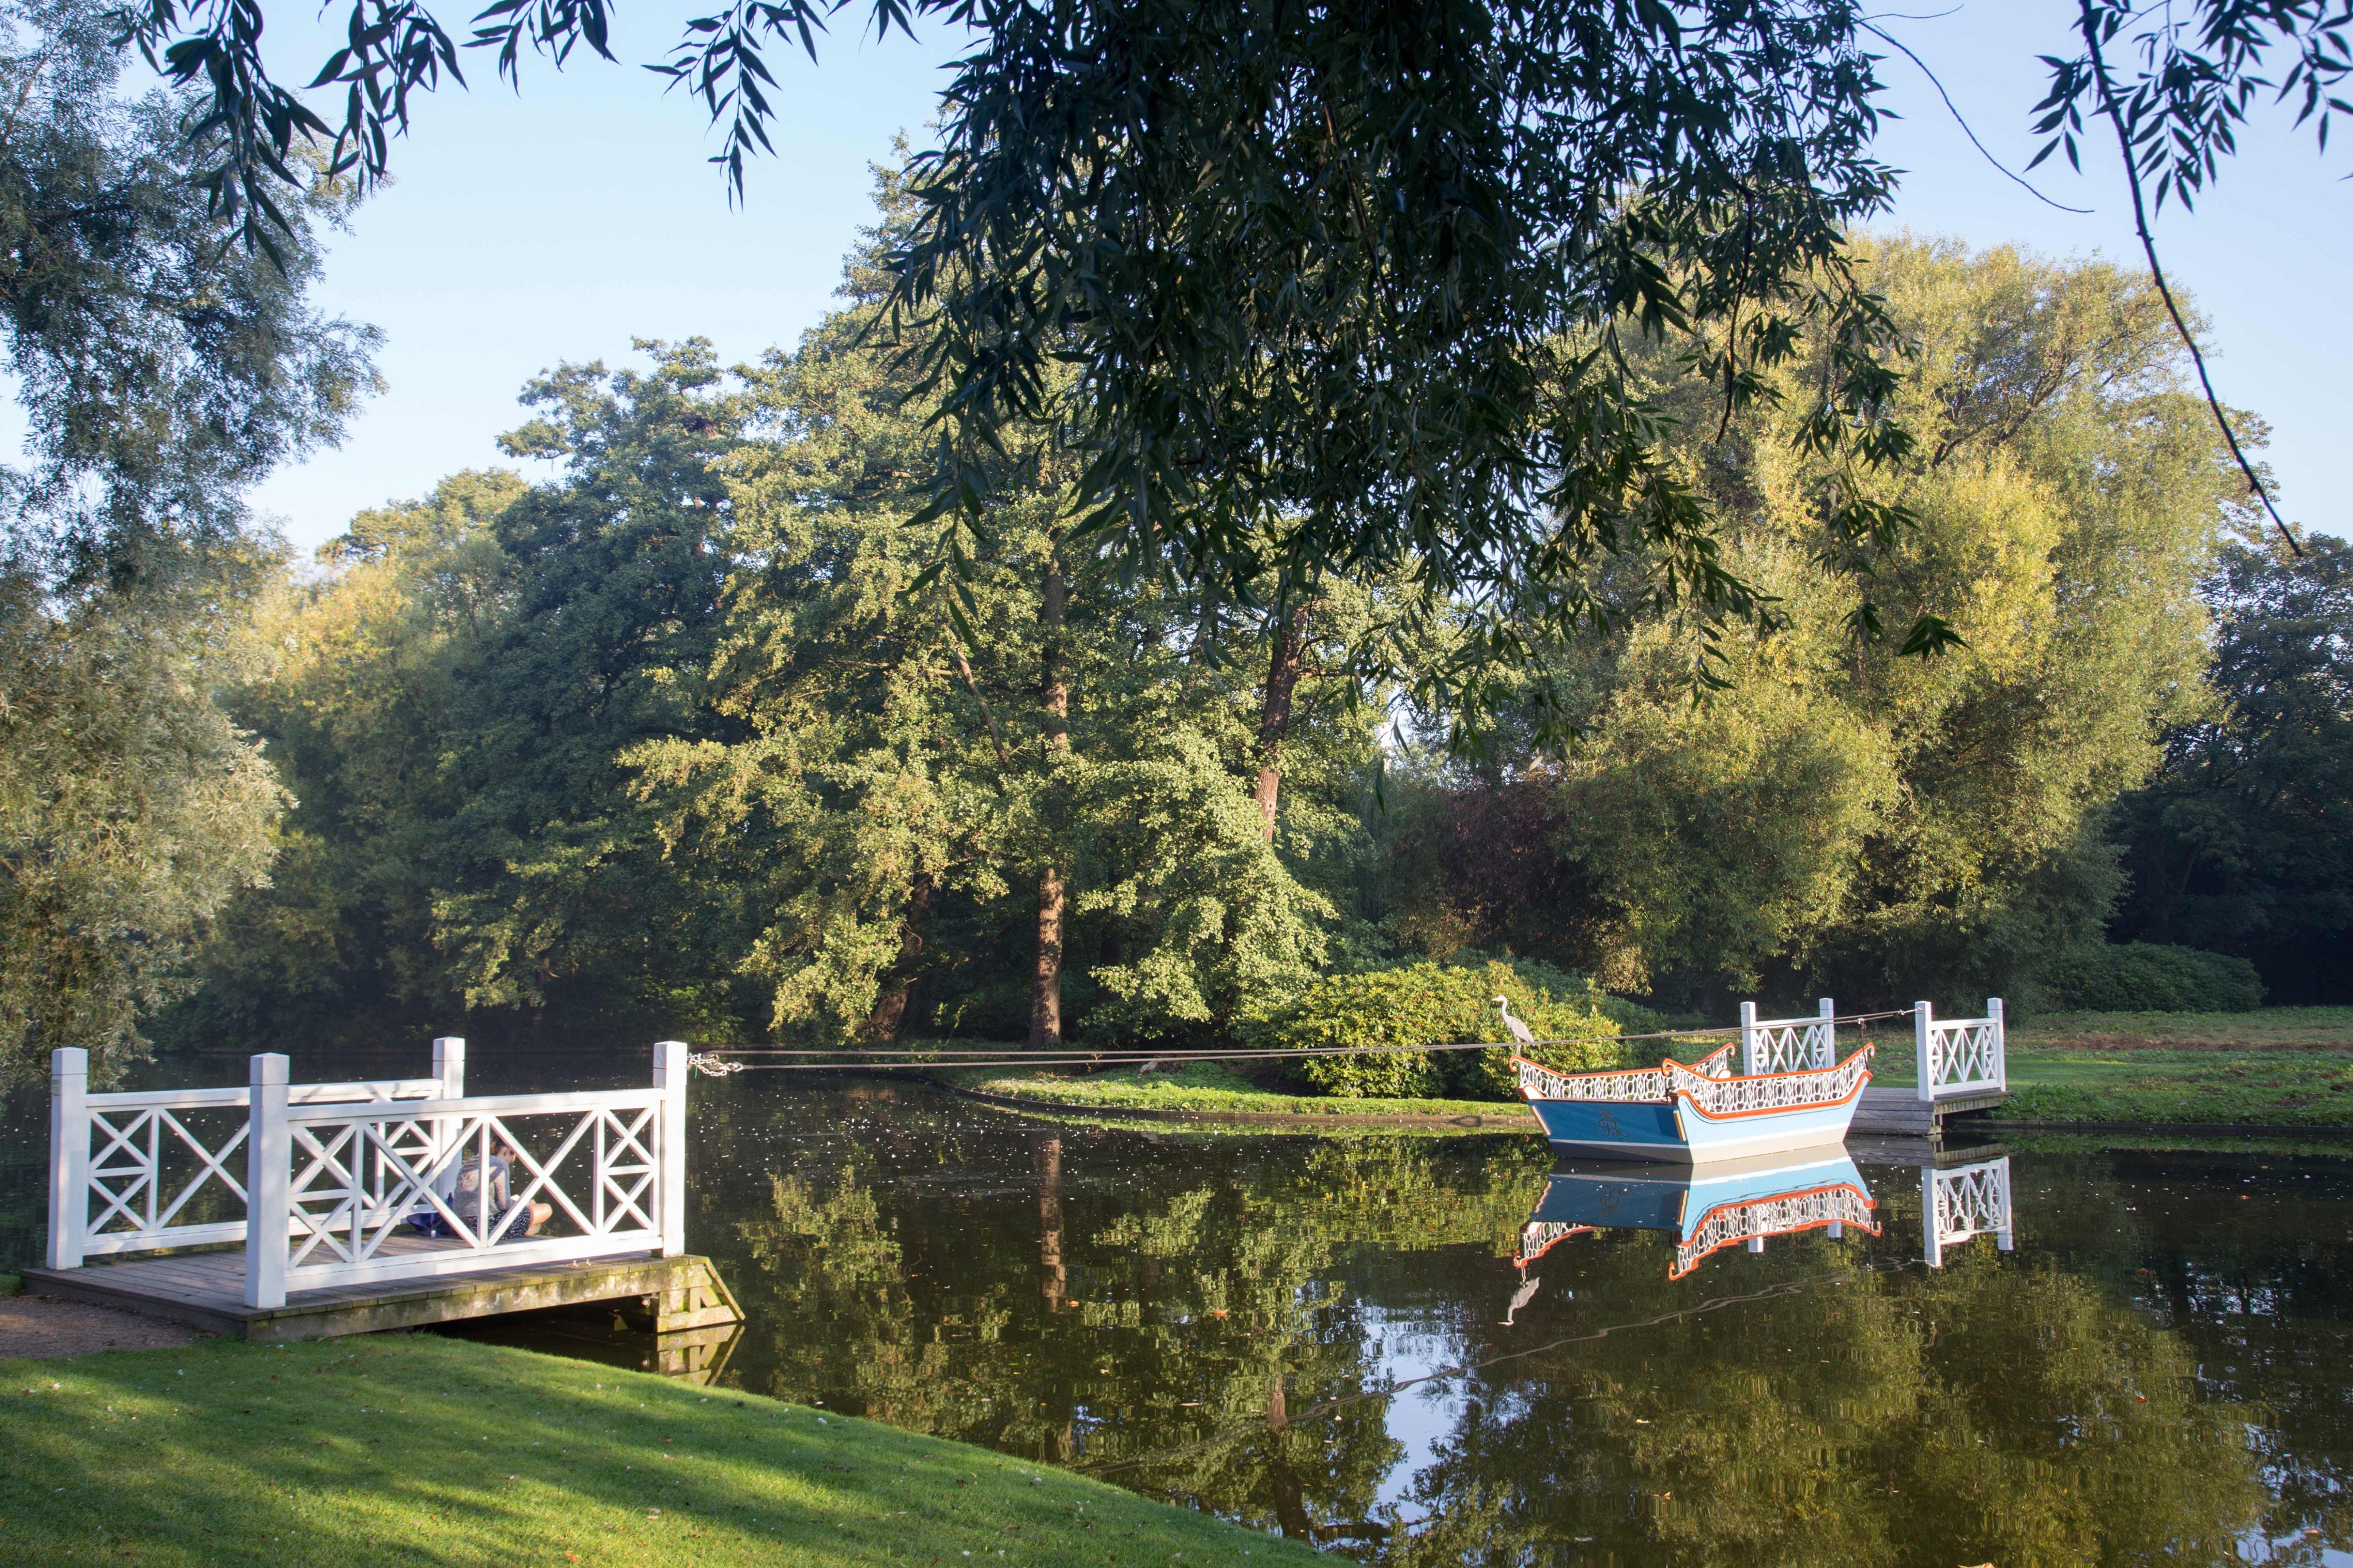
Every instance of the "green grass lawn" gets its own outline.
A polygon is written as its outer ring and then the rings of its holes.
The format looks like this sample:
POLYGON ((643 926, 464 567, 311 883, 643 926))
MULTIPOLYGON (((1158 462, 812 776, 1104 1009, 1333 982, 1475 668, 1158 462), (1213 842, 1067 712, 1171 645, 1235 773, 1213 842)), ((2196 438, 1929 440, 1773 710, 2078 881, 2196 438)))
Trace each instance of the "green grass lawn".
POLYGON ((2013 1096, 1994 1114, 2000 1120, 2043 1121, 2133 1121, 2261 1125, 2353 1127, 2353 1053, 2300 1050, 2105 1050, 2032 1049, 2013 1046, 2008 1071, 2013 1096))
POLYGON ((776 1402, 554 1357, 422 1335, 397 1334, 270 1349, 219 1340, 174 1351, 110 1352, 59 1362, 0 1361, 0 1561, 26 1563, 437 1565, 938 1564, 942 1566, 1313 1563, 1310 1549, 990 1451, 776 1402))
MULTIPOLYGON (((2268 1008, 2243 1014, 2043 1014, 2010 1030, 2008 1077, 2013 1097, 1992 1115, 2004 1121, 2147 1122, 2353 1127, 2353 1007, 2268 1008)), ((1881 1050, 1873 1065, 1875 1083, 1907 1087, 1916 1081, 1910 1035, 1872 1033, 1881 1050)))
POLYGON ((2162 1047, 2199 1049, 2253 1047, 2353 1051, 2353 1007, 2272 1007, 2243 1013, 2063 1013, 2037 1015, 2013 1026, 2009 1032, 2013 1047, 2126 1048, 2162 1047))

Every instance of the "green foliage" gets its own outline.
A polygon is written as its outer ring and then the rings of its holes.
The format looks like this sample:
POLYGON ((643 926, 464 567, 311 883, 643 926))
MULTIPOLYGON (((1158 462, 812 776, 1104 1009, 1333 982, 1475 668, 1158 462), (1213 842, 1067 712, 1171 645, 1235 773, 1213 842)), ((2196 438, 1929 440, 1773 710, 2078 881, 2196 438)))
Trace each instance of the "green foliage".
POLYGON ((213 687, 254 669, 255 653, 237 577, 70 600, 62 615, 37 580, 0 562, 0 1087, 45 1080, 48 1051, 65 1046, 90 1050, 91 1077, 104 1083, 143 1051, 141 1019, 188 988, 184 971, 194 943, 237 889, 263 882, 271 857, 270 828, 286 795, 254 744, 213 701, 213 687))
POLYGON ((2184 376, 2168 319, 2144 278, 2099 262, 2052 264, 2015 253, 1891 237, 1860 248, 1896 321, 1918 344, 1890 408, 1921 439, 1916 452, 1864 482, 1866 494, 1914 514, 1915 526, 1865 551, 1878 592, 1915 599, 1958 627, 1968 643, 1928 661, 1896 660, 1855 641, 1869 597, 1824 564, 1859 549, 1820 521, 1841 479, 1833 466, 1787 448, 1793 404, 1734 416, 1715 441, 1723 407, 1686 397, 1678 441, 1691 479, 1746 518, 1728 559, 1777 597, 1778 632, 1756 637, 1636 614, 1609 642, 1550 647, 1529 675, 1562 695, 1588 733, 1566 760, 1511 752, 1514 772, 1436 771, 1411 780, 1391 859, 1392 929, 1423 952, 1504 945, 1593 973, 1611 990, 1713 1008, 1758 989, 1859 1000, 2012 992, 2044 953, 2094 937, 2119 887, 2115 849, 2102 837, 2111 803, 2156 766, 2161 731, 2201 710, 2202 617, 2195 589, 2237 511, 2225 454, 2184 376), (1696 659, 1726 688, 1694 704, 1686 679, 1696 659))
MULTIPOLYGON (((1543 1044, 1524 1052, 1533 1059, 1567 1071, 1616 1065, 1618 1025, 1604 1013, 1590 984, 1574 981, 1558 990, 1522 976, 1511 963, 1492 962, 1473 968, 1429 963, 1324 977, 1270 1019, 1253 1037, 1258 1047, 1272 1049, 1412 1047, 1509 1038, 1493 998, 1502 994, 1543 1044)), ((1482 1052, 1428 1052, 1415 1047, 1358 1057, 1306 1058, 1294 1069, 1304 1081, 1335 1096, 1348 1098, 1436 1098, 1508 1100, 1515 1096, 1507 1045, 1482 1052)))
POLYGON ((901 197, 884 178, 884 223, 849 266, 850 303, 790 354, 725 371, 702 343, 648 344, 649 369, 565 366, 526 390, 536 417, 505 438, 509 452, 563 463, 552 482, 459 474, 425 500, 364 514, 324 555, 338 575, 291 600, 279 626, 285 668, 238 698, 303 802, 288 822, 279 887, 246 899, 206 963, 211 994, 182 1018, 188 1030, 307 1028, 333 1005, 451 1018, 459 1010, 726 1038, 889 1039, 906 1027, 1000 1037, 1025 1029, 1037 960, 1040 868, 1068 878, 1065 1003, 1094 1038, 1223 1039, 1300 990, 1324 961, 1363 834, 1352 807, 1373 719, 1334 646, 1376 612, 1367 591, 1326 587, 1278 749, 1263 734, 1270 610, 1183 597, 1123 577, 1102 552, 1065 548, 1071 455, 1033 430, 990 473, 994 531, 957 596, 963 632, 913 587, 923 542, 908 526, 938 455, 900 355, 871 342, 874 253, 888 247, 901 197), (1272 842, 1252 795, 1272 756, 1282 785, 1272 842), (1051 671, 1068 698, 1059 715, 1040 701, 1051 671), (1050 625, 1042 584, 1060 581, 1061 618, 1050 625))
POLYGON ((128 100, 120 94, 119 12, 84 0, 14 0, 0 8, 0 92, 10 105, 0 143, 0 250, 12 259, 0 286, 0 323, 28 428, 29 469, 7 471, 0 500, 11 541, 63 547, 62 568, 123 583, 174 568, 174 547, 235 544, 245 523, 242 491, 280 462, 335 441, 359 400, 378 386, 370 361, 376 332, 317 312, 307 295, 320 270, 313 224, 341 222, 352 192, 296 158, 300 182, 276 260, 240 252, 191 177, 219 147, 216 132, 185 134, 188 101, 158 92, 128 100))
MULTIPOLYGON (((944 0, 877 0, 881 32, 935 12, 976 31, 944 94, 940 148, 915 161, 912 220, 890 256, 892 326, 905 331, 944 451, 917 489, 923 521, 949 514, 933 564, 962 574, 995 541, 998 462, 1035 427, 1060 427, 1086 460, 1067 476, 1076 540, 1116 552, 1130 574, 1220 588, 1230 603, 1287 602, 1340 564, 1413 589, 1413 616, 1358 626, 1358 652, 1451 616, 1469 623, 1454 662, 1413 668, 1426 702, 1482 711, 1525 653, 1518 616, 1566 633, 1593 611, 1600 563, 1639 540, 1652 598, 1755 617, 1765 602, 1722 564, 1714 514, 1659 448, 1660 402, 1628 370, 1630 338, 1688 330, 1694 347, 1678 374, 1746 402, 1807 342, 1823 350, 1795 423, 1808 448, 1868 465, 1906 447, 1884 423, 1886 321, 1842 254, 1844 230, 1886 205, 1893 172, 1873 158, 1875 61, 1850 9, 1813 0, 1683 11, 1469 0, 1410 8, 1293 8, 1261 0, 965 9, 944 0)), ((125 25, 175 80, 211 87, 215 119, 239 132, 207 177, 260 239, 275 154, 330 127, 268 75, 259 20, 201 24, 159 0, 125 25)), ((412 100, 456 68, 456 48, 427 9, 410 6, 397 29, 354 23, 317 81, 352 83, 336 156, 364 183, 381 178, 412 100)), ((831 6, 793 3, 746 19, 697 18, 662 72, 693 86, 727 130, 721 159, 740 188, 745 155, 768 145, 770 41, 795 36, 809 52, 831 6)), ((522 46, 607 53, 601 5, 483 13, 474 43, 499 46, 511 73, 522 46)), ((1841 497, 1831 520, 1852 540, 1895 519, 1858 497, 1841 497)))
POLYGON ((2213 706, 2168 735, 2163 766, 2147 788, 2126 797, 2118 812, 2130 887, 2114 926, 2114 935, 2234 952, 2254 962, 2275 998, 2312 1002, 2353 1000, 2353 545, 2315 534, 2301 560, 2273 551, 2231 546, 2203 592, 2215 621, 2214 657, 2205 680, 2213 706))
POLYGON ((0 468, 0 1087, 39 1078, 53 1047, 86 1047, 100 1082, 142 1052, 142 1020, 187 989, 186 962, 208 923, 237 889, 260 884, 273 857, 269 827, 285 797, 253 742, 215 703, 216 689, 250 678, 265 662, 249 632, 257 597, 278 565, 274 545, 249 533, 243 493, 278 462, 335 440, 356 401, 375 387, 372 331, 321 316, 307 296, 319 267, 311 224, 339 219, 350 192, 317 179, 290 208, 279 263, 237 251, 189 175, 214 147, 210 132, 185 139, 179 100, 120 97, 116 15, 96 5, 37 3, 0 5, 0 92, 9 106, 0 144, 0 324, 25 420, 26 467, 0 468))
POLYGON ((2044 1005, 2055 1010, 2114 1012, 2252 1012, 2262 1005, 2263 986, 2254 966, 2243 958, 2172 945, 2136 942, 2075 948, 2060 953, 2039 970, 2036 979, 2044 1005))

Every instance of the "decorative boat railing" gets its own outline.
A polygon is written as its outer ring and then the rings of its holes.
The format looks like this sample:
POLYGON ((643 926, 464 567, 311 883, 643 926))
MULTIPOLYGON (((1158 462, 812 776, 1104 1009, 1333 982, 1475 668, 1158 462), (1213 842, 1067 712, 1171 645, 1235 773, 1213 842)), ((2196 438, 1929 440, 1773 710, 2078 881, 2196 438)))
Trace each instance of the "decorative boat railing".
POLYGON ((1516 1250, 1512 1260, 1514 1267, 1524 1268, 1536 1260, 1556 1245, 1577 1235, 1594 1233, 1598 1227, 1590 1225, 1565 1222, 1530 1221, 1522 1227, 1516 1250))
POLYGON ((1834 1068, 1723 1079, 1706 1076, 1671 1061, 1662 1067, 1672 1092, 1687 1097, 1703 1115, 1720 1117, 1836 1103, 1854 1095, 1866 1077, 1873 1048, 1864 1045, 1834 1068))
POLYGON ((1523 1096, 1529 1099, 1600 1100, 1619 1102, 1659 1102, 1668 1100, 1673 1090, 1668 1068, 1710 1082, 1728 1077, 1734 1044, 1726 1044, 1689 1067, 1672 1062, 1657 1068, 1572 1074, 1562 1074, 1515 1054, 1511 1058, 1523 1096))
POLYGON ((1681 1279, 1712 1254, 1736 1243, 1787 1235, 1808 1229, 1851 1226, 1873 1237, 1880 1234, 1873 1200, 1855 1185, 1840 1184, 1718 1206, 1704 1216, 1687 1240, 1679 1242, 1669 1279, 1681 1279))

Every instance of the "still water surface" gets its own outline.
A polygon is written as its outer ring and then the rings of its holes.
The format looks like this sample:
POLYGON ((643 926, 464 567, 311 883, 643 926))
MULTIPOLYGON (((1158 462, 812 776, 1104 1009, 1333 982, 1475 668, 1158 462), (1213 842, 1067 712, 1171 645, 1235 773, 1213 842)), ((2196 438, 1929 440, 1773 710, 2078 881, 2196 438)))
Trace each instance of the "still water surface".
MULTIPOLYGON (((1946 1180, 2007 1163, 2012 1249, 1990 1234, 1948 1242, 1933 1268, 1922 1220, 1938 1173, 1858 1145, 1853 1166, 1695 1194, 1556 1170, 1540 1139, 1511 1137, 1312 1139, 1054 1126, 913 1085, 751 1075, 694 1086, 689 1244, 713 1258, 751 1318, 717 1373, 720 1382, 1055 1463, 1382 1564, 2353 1563, 2353 1161, 2327 1155, 1997 1149, 1946 1162, 1946 1180), (1749 1231, 1807 1225, 1751 1247, 1749 1231)), ((37 1107, 19 1100, 10 1112, 0 1249, 22 1260, 37 1244, 37 1107)), ((509 1059, 510 1083, 477 1066, 475 1090, 564 1088, 548 1063, 509 1059)), ((505 1328, 500 1337, 613 1355, 574 1330, 505 1328)), ((235 1081, 183 1068, 167 1081, 235 1081)))

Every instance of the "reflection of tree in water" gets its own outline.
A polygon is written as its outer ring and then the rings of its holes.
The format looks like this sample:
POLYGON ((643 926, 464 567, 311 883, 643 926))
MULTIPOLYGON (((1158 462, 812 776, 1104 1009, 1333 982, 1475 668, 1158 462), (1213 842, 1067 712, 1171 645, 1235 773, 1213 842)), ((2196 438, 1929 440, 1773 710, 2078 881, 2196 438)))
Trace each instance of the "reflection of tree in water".
MULTIPOLYGON (((1517 1278, 1504 1261, 1549 1163, 1528 1142, 1218 1146, 1029 1132, 986 1145, 955 1127, 922 1127, 902 1109, 888 1129, 859 1133, 854 1167, 796 1162, 751 1216, 732 1213, 742 1252, 722 1262, 752 1310, 756 1344, 734 1362, 757 1388, 1041 1459, 1118 1469, 1121 1483, 1403 1568, 1460 1563, 2000 1563, 2235 1561, 2235 1538, 2264 1517, 2260 1399, 2342 1388, 2310 1323, 2275 1329, 2261 1314, 2294 1270, 2250 1239, 2245 1258, 2186 1266, 2137 1253, 2122 1197, 2088 1177, 2076 1202, 2036 1209, 2039 1261, 1973 1245, 1944 1269, 1856 1270, 1864 1247, 1810 1235, 1671 1284, 1669 1237, 1622 1232, 1570 1240, 1537 1267, 1547 1284, 1508 1331, 1499 1326, 1517 1278), (1775 1286, 1789 1292, 1562 1347, 1451 1381, 1447 1431, 1384 1539, 1379 1487, 1406 1456, 1388 1433, 1378 1340, 1400 1322, 1471 1361, 1775 1286), (2222 1364, 2239 1368, 2243 1390, 2210 1381, 2222 1364)), ((1894 1235, 1915 1231, 1904 1184, 1873 1180, 1894 1235)), ((2297 1415, 2339 1431, 2353 1413, 2297 1415)), ((2347 1451, 2316 1427, 2309 1453, 2347 1451)))
POLYGON ((1608 1560, 1672 1564, 2237 1563, 2237 1537, 2255 1522, 2265 1500, 2238 1412, 2198 1401, 2191 1363, 2175 1342, 2080 1278, 2049 1267, 2023 1268, 1980 1251, 1942 1272, 1861 1273, 1764 1306, 1690 1318, 1511 1365, 1509 1383, 1470 1383, 1463 1415, 1435 1463, 1416 1478, 1406 1516, 1430 1521, 1402 1532, 1388 1561, 1403 1565, 1608 1560))
POLYGON ((1547 1163, 1521 1140, 1475 1156, 1424 1143, 1324 1144, 1302 1163, 1173 1183, 1170 1194, 1136 1208, 1065 1181, 1062 1141, 1046 1136, 1034 1144, 1035 1231, 1024 1246, 1001 1234, 973 1234, 974 1216, 949 1203, 927 1204, 889 1221, 868 1175, 852 1167, 828 1184, 795 1175, 773 1177, 766 1210, 735 1226, 759 1278, 753 1331, 773 1341, 768 1391, 1050 1460, 1098 1462, 1185 1446, 1241 1425, 1253 1436, 1123 1476, 1129 1483, 1269 1528, 1360 1533, 1383 1477, 1401 1457, 1376 1398, 1309 1424, 1291 1425, 1287 1410, 1366 1390, 1377 1356, 1361 1310, 1331 1276, 1338 1254, 1362 1242, 1399 1248, 1474 1246, 1482 1258, 1506 1255, 1547 1163), (944 1289, 929 1282, 928 1258, 953 1279, 944 1289))

